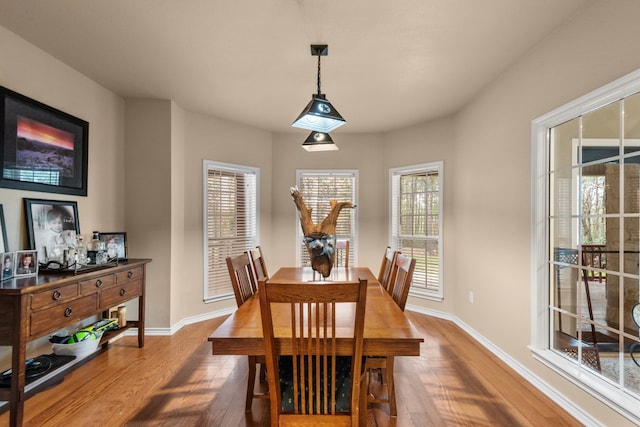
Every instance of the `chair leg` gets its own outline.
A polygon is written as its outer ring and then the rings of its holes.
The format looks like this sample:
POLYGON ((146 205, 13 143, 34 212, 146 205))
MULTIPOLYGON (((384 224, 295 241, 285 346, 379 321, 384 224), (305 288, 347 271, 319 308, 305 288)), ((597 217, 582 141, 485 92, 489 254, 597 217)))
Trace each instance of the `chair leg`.
POLYGON ((267 382, 266 369, 265 363, 261 362, 260 365, 260 382, 265 383, 267 382))
POLYGON ((370 377, 370 373, 366 370, 364 370, 360 378, 359 409, 358 407, 359 415, 359 427, 367 427, 368 413, 369 412, 367 399, 368 389, 368 385, 370 377))
POLYGON ((388 396, 390 408, 390 417, 397 417, 397 411, 395 395, 394 378, 394 357, 390 355, 387 359, 387 386, 388 396))
POLYGON ((250 413, 252 405, 254 392, 256 371, 256 365, 257 361, 255 356, 248 356, 248 379, 246 396, 246 400, 245 411, 250 413))

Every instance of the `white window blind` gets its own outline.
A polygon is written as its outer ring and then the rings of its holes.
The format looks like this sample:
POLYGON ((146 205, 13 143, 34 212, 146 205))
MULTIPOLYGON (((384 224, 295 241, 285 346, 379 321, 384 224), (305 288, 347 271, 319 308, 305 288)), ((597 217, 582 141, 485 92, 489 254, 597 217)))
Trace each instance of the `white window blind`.
POLYGON ((226 257, 240 254, 246 250, 255 247, 258 243, 258 196, 257 191, 258 185, 259 169, 209 161, 205 161, 204 166, 205 210, 204 214, 205 224, 205 241, 204 245, 205 261, 205 270, 204 297, 205 301, 213 301, 233 297, 233 291, 226 264, 226 257))
POLYGON ((443 296, 442 277, 442 161, 426 164, 394 169, 390 169, 391 191, 391 245, 393 249, 401 251, 405 255, 416 259, 416 263, 410 293, 416 296, 421 296, 441 300, 443 296))
MULTIPOLYGON (((297 186, 308 208, 312 209, 312 218, 315 224, 319 224, 327 215, 330 210, 330 200, 335 200, 339 202, 350 201, 356 204, 357 170, 328 170, 324 171, 312 170, 297 170, 297 186)), ((357 245, 356 209, 343 209, 340 214, 336 226, 336 239, 349 239, 349 251, 350 265, 356 265, 357 245)), ((299 244, 297 254, 297 266, 310 266, 310 259, 306 248, 303 242, 303 236, 298 217, 296 215, 296 240, 299 244)))

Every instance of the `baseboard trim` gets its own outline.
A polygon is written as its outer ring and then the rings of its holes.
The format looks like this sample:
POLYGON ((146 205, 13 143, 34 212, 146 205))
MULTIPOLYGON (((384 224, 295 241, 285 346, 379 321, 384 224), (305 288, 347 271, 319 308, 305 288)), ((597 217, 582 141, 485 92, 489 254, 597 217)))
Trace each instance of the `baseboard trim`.
MULTIPOLYGON (((231 307, 194 316, 183 319, 169 328, 145 328, 145 336, 170 336, 176 333, 185 326, 191 324, 200 322, 231 314, 238 309, 235 307, 231 307)), ((131 328, 126 333, 127 336, 137 335, 137 328, 131 328)))

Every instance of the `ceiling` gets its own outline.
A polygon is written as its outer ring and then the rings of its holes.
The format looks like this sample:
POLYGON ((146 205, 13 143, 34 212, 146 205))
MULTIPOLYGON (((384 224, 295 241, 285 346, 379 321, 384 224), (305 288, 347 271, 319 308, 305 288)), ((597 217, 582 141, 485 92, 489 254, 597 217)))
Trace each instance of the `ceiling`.
POLYGON ((309 44, 329 44, 329 53, 321 62, 321 90, 348 122, 336 132, 385 132, 450 114, 460 109, 521 56, 593 0, 203 0, 0 0, 0 24, 122 97, 170 99, 186 110, 211 115, 276 132, 301 132, 289 126, 317 90, 317 58, 311 55, 309 44))

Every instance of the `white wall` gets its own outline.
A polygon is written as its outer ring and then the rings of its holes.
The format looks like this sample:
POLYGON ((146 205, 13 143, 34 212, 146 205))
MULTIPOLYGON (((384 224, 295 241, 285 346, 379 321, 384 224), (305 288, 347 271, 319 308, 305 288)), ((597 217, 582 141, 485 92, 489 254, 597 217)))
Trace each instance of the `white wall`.
POLYGON ((454 314, 511 357, 558 390, 604 425, 631 425, 627 420, 534 360, 527 347, 530 341, 531 320, 530 260, 531 230, 531 120, 640 67, 640 48, 632 41, 640 40, 640 27, 636 24, 640 13, 640 2, 633 0, 595 1, 592 6, 561 26, 499 77, 456 116, 453 160, 456 174, 449 192, 455 235, 445 241, 454 249, 446 262, 456 268, 455 281, 446 283, 453 290, 454 314), (475 303, 469 303, 468 291, 475 293, 475 303))
MULTIPOLYGON (((0 189, 0 202, 3 206, 7 232, 9 249, 13 251, 29 248, 23 204, 23 198, 77 201, 81 234, 90 235, 92 230, 115 231, 125 231, 125 205, 124 201, 125 181, 124 152, 124 101, 94 82, 0 26, 0 85, 89 122, 88 197, 82 197, 59 194, 0 189)), ((38 349, 46 339, 30 344, 28 352, 40 354, 38 349)), ((0 366, 8 365, 8 351, 1 349, 0 354, 0 366)))
POLYGON ((387 229, 388 199, 387 192, 388 170, 384 168, 383 149, 383 136, 373 134, 342 134, 337 132, 331 135, 340 149, 338 151, 318 152, 307 152, 300 146, 308 136, 308 132, 302 131, 289 134, 276 134, 274 138, 272 158, 273 165, 272 198, 272 250, 264 256, 269 262, 269 271, 276 271, 278 267, 295 265, 297 244, 296 239, 296 230, 300 225, 297 211, 290 194, 289 188, 296 185, 296 169, 357 169, 359 173, 359 190, 356 210, 358 221, 358 258, 354 265, 372 266, 376 275, 387 243, 387 229))
MULTIPOLYGON (((439 161, 443 161, 443 198, 442 202, 443 222, 443 257, 444 261, 443 272, 443 301, 439 302, 410 296, 407 302, 408 306, 415 305, 428 309, 449 313, 454 313, 454 308, 455 273, 460 269, 458 264, 451 262, 455 257, 457 249, 455 245, 451 244, 457 233, 453 217, 455 212, 453 206, 457 163, 454 157, 454 121, 452 117, 447 117, 441 119, 386 134, 384 138, 383 152, 384 164, 382 170, 385 174, 388 183, 388 169, 399 167, 439 161)), ((389 196, 387 187, 385 207, 388 211, 389 196)), ((384 222, 388 221, 385 215, 384 222)))
POLYGON ((25 192, 0 188, 0 203, 3 204, 10 250, 17 250, 27 248, 26 228, 21 198, 38 198, 58 200, 76 200, 78 204, 81 233, 90 235, 92 230, 118 231, 124 228, 124 200, 122 196, 124 189, 124 103, 122 99, 0 26, 0 85, 89 122, 89 140, 88 197, 81 197, 49 193, 25 192))
POLYGON ((208 116, 184 111, 184 161, 182 181, 183 202, 184 217, 182 229, 184 250, 177 280, 174 284, 177 293, 181 293, 181 305, 175 308, 174 315, 176 321, 190 317, 201 315, 235 305, 233 298, 225 302, 203 304, 203 184, 202 169, 204 160, 209 160, 255 167, 260 169, 260 241, 266 256, 272 254, 271 237, 271 205, 272 137, 269 132, 240 125, 208 116))
MULTIPOLYGON (((127 102, 127 116, 143 117, 152 127, 154 110, 163 122, 161 153, 154 153, 151 141, 125 147, 125 109, 123 100, 0 27, 0 84, 90 121, 89 197, 79 198, 1 189, 11 249, 24 247, 25 234, 21 197, 77 199, 82 231, 132 228, 131 250, 138 256, 160 253, 149 266, 150 277, 160 295, 150 297, 147 312, 150 327, 171 327, 181 320, 221 309, 225 304, 202 304, 202 160, 207 159, 259 167, 261 171, 261 240, 272 271, 294 261, 296 212, 287 189, 295 183, 295 169, 357 168, 361 173, 358 206, 360 244, 359 265, 378 266, 387 240, 388 168, 444 159, 445 169, 445 299, 441 304, 414 298, 408 303, 451 313, 605 425, 628 425, 622 417, 534 360, 528 350, 530 323, 530 120, 639 67, 638 53, 640 2, 633 0, 599 1, 556 30, 500 76, 457 115, 386 134, 357 135, 335 132, 340 151, 333 153, 307 153, 300 148, 305 133, 276 134, 185 111, 169 101, 140 100, 127 102), (170 169, 154 171, 151 176, 161 180, 164 196, 155 187, 145 196, 139 183, 130 182, 147 170, 124 169, 124 154, 133 152, 142 159, 137 168, 160 166, 170 169), (163 208, 159 230, 149 225, 138 229, 139 219, 149 214, 151 206, 163 208), (469 303, 468 291, 475 293, 475 303, 469 303), (142 155, 146 148, 149 158, 142 155)), ((126 135, 128 143, 140 129, 126 135)))
POLYGON ((125 197, 126 207, 126 222, 129 256, 133 258, 149 258, 153 260, 146 268, 146 327, 151 328, 170 325, 172 308, 171 292, 172 252, 172 240, 173 236, 172 221, 174 215, 172 201, 174 189, 172 184, 174 173, 172 169, 172 102, 165 100, 145 100, 138 99, 126 101, 126 142, 125 147, 126 181, 125 197))

